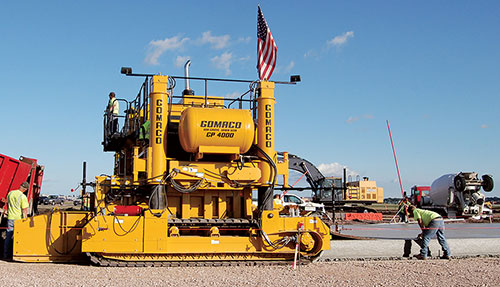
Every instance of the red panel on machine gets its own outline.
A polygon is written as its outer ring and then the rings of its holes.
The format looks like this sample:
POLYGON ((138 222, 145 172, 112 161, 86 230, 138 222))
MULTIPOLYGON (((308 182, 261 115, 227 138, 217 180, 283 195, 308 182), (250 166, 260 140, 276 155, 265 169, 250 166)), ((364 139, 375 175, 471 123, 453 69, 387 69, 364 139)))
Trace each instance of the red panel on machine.
POLYGON ((114 207, 114 214, 117 215, 139 216, 142 212, 142 208, 139 206, 123 206, 119 205, 114 207))

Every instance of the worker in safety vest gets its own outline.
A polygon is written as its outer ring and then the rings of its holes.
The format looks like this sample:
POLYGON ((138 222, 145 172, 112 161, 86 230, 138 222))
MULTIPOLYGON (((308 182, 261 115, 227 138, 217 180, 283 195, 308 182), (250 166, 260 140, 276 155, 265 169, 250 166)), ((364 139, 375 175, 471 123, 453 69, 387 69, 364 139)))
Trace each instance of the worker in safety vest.
POLYGON ((83 196, 82 198, 83 204, 83 208, 85 211, 89 211, 90 209, 90 195, 87 191, 83 196))
POLYGON ((148 120, 142 125, 141 125, 140 129, 139 138, 140 140, 144 140, 147 143, 149 143, 150 133, 150 120, 148 120))
POLYGON ((107 110, 110 116, 111 131, 110 129, 111 135, 112 135, 117 132, 118 128, 118 121, 119 107, 119 103, 117 99, 115 98, 115 94, 114 92, 110 92, 109 96, 109 100, 107 110))
POLYGON ((438 241, 441 246, 444 253, 441 259, 450 259, 451 253, 444 235, 444 223, 443 219, 441 215, 435 212, 429 210, 419 209, 412 205, 407 208, 411 215, 412 213, 416 222, 417 221, 422 231, 423 232, 417 236, 422 239, 422 243, 420 253, 414 257, 418 259, 425 260, 428 254, 428 246, 430 239, 436 235, 438 241))
POLYGON ((4 242, 4 246, 3 259, 10 259, 12 255, 12 244, 14 229, 14 223, 15 221, 23 218, 27 218, 27 214, 29 205, 26 195, 23 193, 28 190, 29 186, 28 182, 24 182, 20 185, 19 189, 10 191, 7 196, 7 209, 8 209, 6 238, 4 242))
POLYGON ((398 206, 399 208, 398 213, 399 211, 400 222, 408 223, 408 216, 409 218, 408 210, 408 206, 411 204, 406 196, 406 192, 404 192, 404 197, 400 202, 398 206))
POLYGON ((274 195, 273 204, 273 209, 276 210, 281 211, 283 208, 283 201, 281 199, 279 194, 275 194, 277 195, 274 195))

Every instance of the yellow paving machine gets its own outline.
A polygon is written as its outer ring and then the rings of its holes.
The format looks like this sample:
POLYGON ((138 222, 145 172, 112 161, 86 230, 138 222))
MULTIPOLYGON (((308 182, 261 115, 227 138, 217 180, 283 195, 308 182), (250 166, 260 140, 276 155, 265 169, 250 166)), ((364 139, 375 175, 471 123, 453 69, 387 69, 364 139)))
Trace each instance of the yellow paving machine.
POLYGON ((122 128, 117 130, 112 126, 116 116, 108 113, 104 117, 104 151, 114 152, 114 174, 97 176, 93 182, 86 182, 84 164, 84 179, 81 185, 84 198, 82 210, 72 211, 54 210, 50 213, 16 221, 14 239, 14 260, 26 262, 72 262, 89 259, 97 265, 112 266, 259 264, 278 264, 290 261, 297 255, 307 262, 313 261, 330 247, 330 229, 317 217, 295 217, 284 215, 273 209, 274 187, 288 188, 289 153, 275 151, 275 84, 293 84, 296 77, 289 82, 250 81, 189 77, 189 62, 185 65, 186 75, 181 77, 164 75, 134 74, 131 68, 122 68, 122 74, 146 78, 136 97, 129 101, 120 99, 120 106, 126 108, 119 116, 122 128), (230 85, 233 81, 250 87, 237 98, 227 98, 207 95, 207 85, 213 81, 230 85), (189 84, 189 80, 201 80, 205 85, 205 95, 195 95, 189 84), (181 95, 174 92, 178 79, 186 80, 186 86, 181 95), (258 208, 252 208, 252 195, 258 198, 258 208))

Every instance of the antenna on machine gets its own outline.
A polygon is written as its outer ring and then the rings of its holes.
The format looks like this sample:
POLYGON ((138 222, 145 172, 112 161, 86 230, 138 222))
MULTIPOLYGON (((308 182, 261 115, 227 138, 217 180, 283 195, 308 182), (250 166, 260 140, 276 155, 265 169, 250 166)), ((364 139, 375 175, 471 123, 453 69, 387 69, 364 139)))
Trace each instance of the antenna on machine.
POLYGON ((392 148, 395 162, 397 172, 398 176, 399 183, 401 191, 402 197, 404 197, 404 193, 403 189, 402 184, 400 173, 397 160, 396 154, 393 141, 391 132, 389 122, 387 119, 387 125, 390 138, 392 148))

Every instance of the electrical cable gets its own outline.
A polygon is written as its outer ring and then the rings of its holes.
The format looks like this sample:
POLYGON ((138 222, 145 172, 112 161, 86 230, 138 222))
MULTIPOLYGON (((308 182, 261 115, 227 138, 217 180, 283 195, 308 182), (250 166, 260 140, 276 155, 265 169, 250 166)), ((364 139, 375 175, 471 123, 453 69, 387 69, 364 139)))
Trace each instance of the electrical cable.
MULTIPOLYGON (((269 155, 263 151, 260 147, 256 146, 255 147, 258 151, 264 155, 265 159, 262 160, 266 161, 271 167, 272 173, 272 178, 270 174, 270 179, 272 179, 272 182, 269 188, 272 189, 268 192, 266 192, 266 196, 263 201, 263 202, 267 202, 272 199, 272 198, 274 191, 274 187, 276 182, 277 172, 277 167, 275 163, 269 155)), ((262 215, 263 210, 263 206, 260 206, 259 210, 262 215)))
POLYGON ((176 85, 176 81, 175 78, 171 77, 168 77, 168 81, 170 85, 170 87, 167 87, 167 90, 172 90, 174 89, 176 85))
POLYGON ((120 220, 118 219, 116 215, 114 215, 113 226, 113 232, 118 236, 124 236, 134 231, 137 227, 141 217, 139 216, 138 215, 137 219, 132 226, 128 231, 125 230, 121 224, 120 220), (118 234, 115 229, 115 223, 117 223, 124 233, 125 234, 118 234))
MULTIPOLYGON (((53 240, 51 232, 52 217, 54 212, 55 208, 53 208, 50 213, 47 220, 47 227, 48 225, 47 232, 47 236, 48 246, 52 247, 54 251, 60 255, 67 255, 71 253, 75 248, 80 240, 77 240, 75 235, 75 241, 73 245, 68 251, 64 252, 59 251, 53 244, 53 240)), ((90 222, 95 216, 94 214, 87 222, 90 222)), ((79 232, 80 234, 82 229, 81 228, 79 232)))
MULTIPOLYGON (((168 208, 168 203, 167 190, 165 184, 167 179, 173 177, 178 171, 177 169, 173 169, 168 175, 164 176, 166 173, 162 174, 164 177, 160 183, 160 185, 154 186, 153 191, 150 196, 148 202, 148 209, 150 213, 154 216, 159 217, 161 217, 168 208), (151 201, 152 199, 160 189, 160 186, 163 186, 165 190, 164 194, 165 200, 165 208, 159 213, 154 213, 152 210, 151 205, 151 201)), ((172 214, 170 210, 168 211, 172 214)))
POLYGON ((173 177, 177 174, 180 173, 198 178, 198 177, 187 173, 183 173, 178 169, 174 168, 172 171, 173 175, 169 176, 170 180, 170 182, 174 188, 175 189, 179 192, 184 193, 189 193, 193 192, 199 188, 204 182, 205 178, 200 178, 198 181, 191 185, 187 188, 180 184, 175 181, 173 177))
POLYGON ((186 188, 182 185, 178 183, 172 178, 170 178, 170 181, 172 185, 178 192, 185 193, 191 193, 198 189, 202 184, 204 181, 204 179, 203 178, 199 180, 193 184, 188 188, 186 188))
POLYGON ((276 250, 283 248, 285 246, 291 242, 296 237, 292 236, 285 236, 281 238, 274 241, 274 242, 270 240, 268 236, 265 232, 261 227, 259 223, 259 228, 262 234, 265 241, 268 245, 276 250))
POLYGON ((220 177, 218 178, 222 179, 222 175, 211 171, 205 168, 204 167, 204 171, 207 173, 212 174, 212 176, 216 177, 220 177))
MULTIPOLYGON (((266 192, 266 196, 263 201, 264 202, 271 200, 274 192, 274 187, 276 183, 277 171, 277 167, 275 163, 271 157, 259 147, 255 146, 258 151, 263 154, 265 158, 264 160, 271 166, 272 174, 272 181, 269 192, 266 192)), ((258 224, 262 235, 265 241, 272 247, 276 249, 282 248, 288 244, 292 241, 294 237, 290 237, 286 236, 273 242, 269 239, 267 235, 261 226, 262 216, 263 210, 263 206, 259 206, 259 210, 261 214, 261 219, 258 224)))

